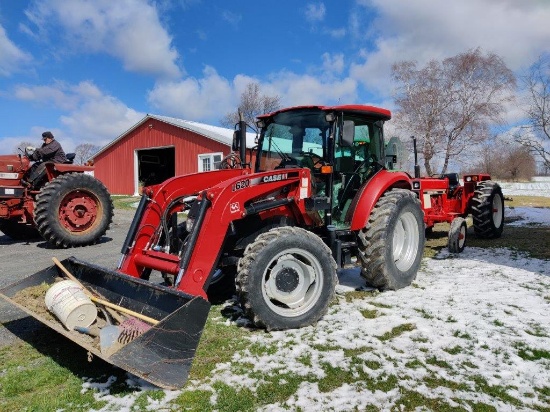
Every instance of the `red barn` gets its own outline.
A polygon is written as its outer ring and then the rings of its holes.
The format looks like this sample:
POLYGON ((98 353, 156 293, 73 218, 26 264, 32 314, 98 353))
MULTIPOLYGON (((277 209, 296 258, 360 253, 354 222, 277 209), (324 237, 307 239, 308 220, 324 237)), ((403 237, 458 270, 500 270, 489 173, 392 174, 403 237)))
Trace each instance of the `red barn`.
MULTIPOLYGON (((131 195, 137 194, 139 186, 159 183, 173 176, 212 170, 231 150, 233 130, 191 121, 156 115, 147 115, 138 123, 103 148, 93 156, 96 177, 104 183, 111 194, 131 195)), ((253 147, 255 137, 254 133, 247 133, 247 147, 253 147)))

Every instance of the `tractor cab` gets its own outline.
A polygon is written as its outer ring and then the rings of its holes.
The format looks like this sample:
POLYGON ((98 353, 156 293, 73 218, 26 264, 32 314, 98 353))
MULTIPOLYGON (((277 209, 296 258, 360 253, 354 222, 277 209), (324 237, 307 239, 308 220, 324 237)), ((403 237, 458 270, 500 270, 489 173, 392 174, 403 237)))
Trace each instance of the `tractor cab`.
POLYGON ((348 213, 354 200, 366 182, 385 166, 383 122, 389 119, 389 112, 368 106, 344 106, 330 107, 314 106, 287 109, 259 117, 258 125, 261 129, 255 166, 256 172, 290 168, 310 168, 312 176, 312 197, 318 200, 317 204, 325 204, 317 210, 325 226, 333 225, 340 229, 349 228, 353 213, 348 213))

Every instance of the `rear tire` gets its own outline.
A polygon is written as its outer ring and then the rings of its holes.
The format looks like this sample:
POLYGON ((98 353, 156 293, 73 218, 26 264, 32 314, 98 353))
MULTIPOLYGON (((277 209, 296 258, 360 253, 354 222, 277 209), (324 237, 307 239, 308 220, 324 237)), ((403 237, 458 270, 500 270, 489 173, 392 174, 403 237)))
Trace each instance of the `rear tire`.
POLYGON ((58 177, 47 184, 37 197, 34 218, 40 233, 47 242, 54 246, 63 248, 84 246, 96 243, 105 233, 112 221, 113 215, 113 203, 107 190, 103 184, 92 176, 82 173, 70 173, 58 177))
POLYGON ((336 284, 336 264, 329 249, 319 237, 308 231, 297 227, 278 227, 259 235, 256 240, 247 246, 243 256, 239 261, 237 269, 237 293, 246 315, 259 327, 264 327, 268 330, 278 330, 303 327, 315 323, 327 312, 329 303, 333 297, 336 284))
POLYGON ((394 189, 381 196, 373 209, 365 227, 357 233, 359 250, 359 255, 362 265, 361 275, 366 279, 367 283, 381 290, 396 290, 410 285, 415 278, 421 262, 424 248, 425 239, 423 213, 419 201, 413 192, 403 189, 394 189))
POLYGON ((451 222, 448 238, 448 248, 449 252, 454 253, 461 253, 465 247, 466 239, 467 225, 465 219, 458 217, 451 222))
POLYGON ((473 220, 474 230, 477 237, 484 238, 497 238, 502 235, 504 223, 504 199, 501 188, 497 183, 490 181, 482 181, 478 186, 472 199, 471 210, 473 220))

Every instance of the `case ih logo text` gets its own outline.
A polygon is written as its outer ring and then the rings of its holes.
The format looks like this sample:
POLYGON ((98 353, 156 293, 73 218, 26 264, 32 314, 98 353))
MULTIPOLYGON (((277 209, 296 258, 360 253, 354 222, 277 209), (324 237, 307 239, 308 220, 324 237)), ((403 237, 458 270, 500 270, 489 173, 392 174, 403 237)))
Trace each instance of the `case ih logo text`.
POLYGON ((280 181, 285 180, 287 179, 287 175, 286 173, 284 174, 280 174, 265 176, 262 178, 262 182, 265 183, 280 181))
POLYGON ((230 204, 230 209, 231 213, 234 213, 239 212, 240 208, 240 206, 238 202, 235 202, 230 204))

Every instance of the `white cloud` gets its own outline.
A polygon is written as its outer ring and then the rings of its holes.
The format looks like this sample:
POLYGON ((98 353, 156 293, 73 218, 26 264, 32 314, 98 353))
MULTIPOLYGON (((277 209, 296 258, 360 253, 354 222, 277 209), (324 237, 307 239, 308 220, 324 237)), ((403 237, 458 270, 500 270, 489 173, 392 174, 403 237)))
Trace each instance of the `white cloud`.
POLYGON ((159 82, 149 94, 148 98, 151 105, 159 110, 160 114, 178 117, 188 120, 208 120, 218 121, 228 112, 234 110, 235 90, 228 80, 222 77, 211 67, 207 66, 203 72, 203 77, 198 79, 190 77, 181 81, 159 82))
MULTIPOLYGON (((65 151, 73 150, 78 143, 92 143, 96 145, 103 145, 109 142, 140 120, 145 114, 136 111, 128 107, 124 103, 112 96, 104 94, 93 82, 85 81, 77 84, 71 84, 63 82, 56 82, 51 85, 31 86, 16 86, 14 95, 17 99, 29 101, 36 105, 48 105, 49 109, 61 109, 65 114, 60 117, 60 121, 66 127, 53 133, 63 144, 65 151)), ((39 135, 46 128, 34 126, 30 136, 39 135)))
POLYGON ((323 21, 326 13, 326 9, 324 3, 310 3, 306 5, 305 13, 306 19, 310 22, 316 22, 323 21))
MULTIPOLYGON (((96 0, 92 2, 81 0, 73 0, 69 2, 62 0, 49 0, 34 4, 36 6, 27 11, 27 16, 37 27, 39 33, 46 31, 52 35, 59 30, 74 51, 91 53, 96 52, 106 53, 120 59, 126 70, 149 74, 166 78, 178 78, 182 73, 177 64, 179 54, 172 44, 172 38, 162 25, 155 5, 145 0, 96 0)), ((21 27, 23 31, 30 32, 30 27, 21 27)))
POLYGON ((4 29, 0 24, 0 76, 9 76, 21 69, 21 67, 26 65, 32 61, 32 56, 18 48, 8 37, 4 29))
POLYGON ((323 68, 327 73, 334 74, 341 74, 343 71, 345 66, 344 63, 344 55, 340 53, 340 54, 331 55, 330 53, 325 53, 321 56, 323 61, 323 68))
POLYGON ((14 97, 20 100, 30 102, 36 105, 51 105, 63 110, 72 110, 76 108, 80 100, 80 96, 74 93, 72 86, 63 82, 56 82, 51 85, 30 86, 26 85, 17 85, 14 89, 14 97))
MULTIPOLYGON (((373 48, 365 49, 363 61, 359 61, 352 65, 351 76, 360 81, 369 89, 374 89, 381 93, 389 93, 390 75, 391 64, 398 60, 417 60, 421 65, 432 59, 442 59, 479 46, 486 52, 493 52, 501 56, 512 70, 518 70, 532 63, 543 50, 549 50, 550 27, 547 23, 550 19, 550 3, 545 1, 527 1, 519 2, 508 0, 463 0, 459 2, 435 2, 431 0, 418 0, 410 7, 403 7, 402 1, 394 0, 362 0, 357 4, 375 8, 378 17, 369 24, 370 30, 361 32, 359 29, 362 25, 358 23, 355 32, 357 36, 363 36, 363 40, 372 42, 373 48)), ((359 22, 365 17, 365 10, 359 8, 351 20, 359 22)))
MULTIPOLYGON (((232 80, 222 77, 212 67, 206 67, 201 78, 190 78, 177 82, 159 82, 149 94, 149 102, 160 114, 178 117, 188 120, 202 121, 216 123, 227 113, 233 111, 239 103, 240 96, 250 82, 259 83, 263 94, 271 96, 277 95, 281 97, 283 106, 290 106, 308 104, 322 104, 353 103, 357 101, 357 82, 352 78, 337 79, 332 76, 325 75, 320 78, 307 74, 297 74, 286 70, 272 75, 264 81, 242 74, 235 76, 232 80)), ((341 70, 343 55, 330 56, 328 54, 322 58, 326 61, 326 69, 341 70)))
POLYGON ((108 143, 138 122, 145 114, 133 110, 117 99, 111 96, 103 95, 94 98, 86 98, 77 109, 67 115, 61 116, 60 120, 69 130, 73 136, 79 138, 80 143, 87 142, 102 146, 108 143))
POLYGON ((242 18, 242 15, 231 12, 227 10, 223 10, 225 11, 222 11, 222 19, 228 22, 232 26, 235 28, 239 26, 237 25, 241 22, 242 18))
POLYGON ((335 29, 326 29, 325 32, 335 39, 340 39, 344 38, 347 32, 345 28, 339 28, 335 29))
POLYGON ((302 75, 284 71, 277 74, 272 77, 269 82, 274 90, 278 90, 278 94, 282 97, 283 105, 287 106, 313 104, 353 103, 357 101, 357 83, 354 79, 348 78, 323 81, 319 78, 309 75, 302 75))

